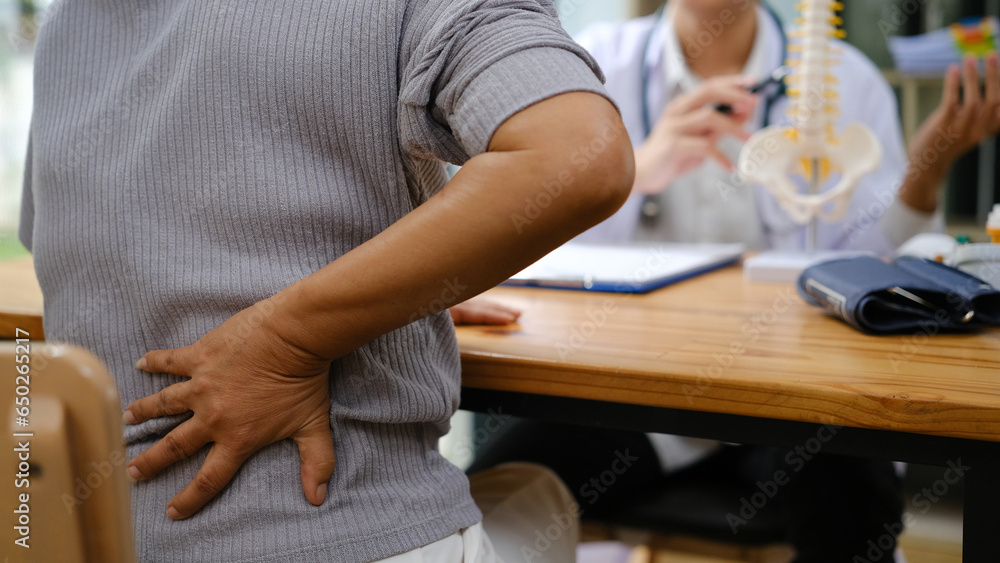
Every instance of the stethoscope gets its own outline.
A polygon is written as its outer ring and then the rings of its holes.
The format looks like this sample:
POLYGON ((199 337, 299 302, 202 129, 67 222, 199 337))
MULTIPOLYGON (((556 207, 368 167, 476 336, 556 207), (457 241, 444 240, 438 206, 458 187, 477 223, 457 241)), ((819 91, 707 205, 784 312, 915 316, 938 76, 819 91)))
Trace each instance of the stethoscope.
MULTIPOLYGON (((667 5, 663 4, 655 14, 656 22, 651 29, 646 38, 641 63, 639 96, 641 104, 643 132, 643 140, 647 139, 651 133, 653 128, 652 114, 649 102, 649 91, 650 75, 653 69, 647 63, 650 58, 650 51, 654 39, 664 24, 664 12, 667 5)), ((780 81, 772 88, 770 93, 764 95, 762 128, 768 127, 771 122, 771 114, 774 107, 782 97, 787 96, 787 86, 784 81, 780 81)), ((644 196, 641 208, 641 219, 648 224, 656 221, 659 214, 659 197, 655 196, 644 196)), ((760 3, 773 20, 777 27, 781 41, 782 65, 788 57, 788 39, 783 25, 780 18, 766 2, 760 3)))

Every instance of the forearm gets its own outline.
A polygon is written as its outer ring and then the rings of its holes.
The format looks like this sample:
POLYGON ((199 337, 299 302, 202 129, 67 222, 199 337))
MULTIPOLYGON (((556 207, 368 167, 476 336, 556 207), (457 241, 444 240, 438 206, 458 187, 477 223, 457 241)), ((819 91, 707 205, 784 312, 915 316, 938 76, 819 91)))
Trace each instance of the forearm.
POLYGON ((913 210, 925 213, 933 213, 937 209, 940 188, 944 182, 950 165, 941 161, 931 164, 925 163, 912 158, 909 165, 898 195, 901 202, 913 210))
POLYGON ((946 75, 941 104, 922 125, 913 138, 909 150, 910 163, 905 181, 899 192, 900 200, 914 210, 933 213, 937 206, 939 191, 951 166, 963 155, 977 146, 985 139, 996 134, 1000 126, 1000 58, 994 52, 986 58, 986 77, 985 97, 981 92, 979 66, 974 56, 965 57, 961 70, 958 66, 951 67, 946 75))
POLYGON ((373 239, 278 294, 275 321, 292 333, 297 344, 323 357, 336 358, 380 335, 467 299, 498 284, 560 244, 611 215, 621 205, 631 186, 632 154, 622 130, 583 173, 573 167, 570 148, 513 148, 503 147, 472 158, 438 194, 373 239), (544 188, 569 170, 570 181, 561 184, 561 191, 544 188), (525 211, 529 201, 537 205, 538 215, 525 211))

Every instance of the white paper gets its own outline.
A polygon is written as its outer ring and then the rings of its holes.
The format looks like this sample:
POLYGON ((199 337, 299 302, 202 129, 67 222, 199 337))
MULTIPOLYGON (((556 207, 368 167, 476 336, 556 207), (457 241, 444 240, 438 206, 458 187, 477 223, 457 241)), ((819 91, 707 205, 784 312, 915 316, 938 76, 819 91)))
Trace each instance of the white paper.
POLYGON ((510 279, 516 282, 532 282, 559 287, 580 287, 588 289, 598 285, 618 285, 641 286, 661 281, 684 277, 692 273, 732 261, 742 255, 745 249, 743 244, 702 244, 692 245, 663 243, 637 246, 618 246, 569 243, 555 250, 510 279))

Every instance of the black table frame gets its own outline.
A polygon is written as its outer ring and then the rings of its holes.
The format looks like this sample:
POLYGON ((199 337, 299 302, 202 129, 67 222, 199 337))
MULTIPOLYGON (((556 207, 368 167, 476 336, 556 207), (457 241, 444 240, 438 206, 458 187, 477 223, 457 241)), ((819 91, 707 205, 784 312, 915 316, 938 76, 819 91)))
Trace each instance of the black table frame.
MULTIPOLYGON (((736 415, 503 391, 462 388, 461 409, 485 413, 491 410, 520 417, 591 426, 673 434, 753 445, 767 445, 791 448, 805 444, 821 432, 821 424, 736 415)), ((970 468, 964 477, 965 493, 963 501, 963 563, 995 563, 1000 560, 1000 442, 993 442, 843 426, 838 428, 834 438, 823 444, 823 452, 877 459, 883 459, 946 467, 961 460, 961 465, 970 468)))

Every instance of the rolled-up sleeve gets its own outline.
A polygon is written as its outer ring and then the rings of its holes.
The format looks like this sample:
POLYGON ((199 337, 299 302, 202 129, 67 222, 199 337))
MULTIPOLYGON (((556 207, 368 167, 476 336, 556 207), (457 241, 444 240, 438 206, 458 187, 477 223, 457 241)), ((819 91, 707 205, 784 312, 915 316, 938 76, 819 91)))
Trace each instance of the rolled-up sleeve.
POLYGON ((536 0, 427 0, 410 9, 405 20, 401 48, 399 115, 401 147, 409 154, 425 158, 431 157, 459 164, 487 150, 492 135, 501 124, 514 114, 535 103, 562 93, 577 91, 593 92, 610 99, 603 86, 603 75, 593 58, 563 31, 550 3, 536 0))

